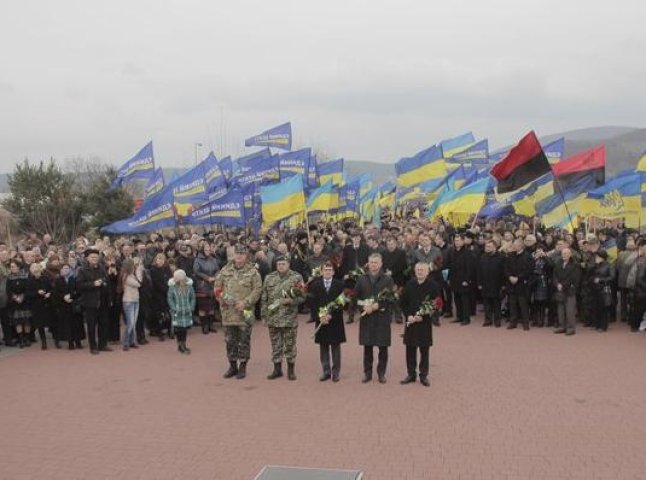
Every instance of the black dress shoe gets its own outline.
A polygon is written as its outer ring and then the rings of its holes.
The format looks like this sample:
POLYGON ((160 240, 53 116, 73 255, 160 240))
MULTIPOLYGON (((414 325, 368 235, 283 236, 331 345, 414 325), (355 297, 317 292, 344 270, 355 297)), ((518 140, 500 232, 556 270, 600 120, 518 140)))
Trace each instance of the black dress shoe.
POLYGON ((329 374, 322 374, 324 375, 320 376, 319 381, 321 381, 321 382, 329 380, 331 377, 331 375, 329 374))
POLYGON ((470 321, 463 321, 459 324, 462 326, 469 325, 470 323, 470 321))
POLYGON ((99 350, 97 349, 92 349, 91 348, 90 353, 94 355, 98 355, 99 354, 99 350))
POLYGON ((113 350, 113 349, 107 346, 105 346, 98 349, 102 352, 112 352, 113 350))
POLYGON ((140 345, 146 345, 150 342, 145 338, 144 338, 140 340, 139 339, 137 343, 140 345))
POLYGON ((427 377, 421 377, 420 375, 420 382, 423 386, 428 387, 430 387, 430 382, 427 377))
POLYGON ((386 379, 385 375, 379 375, 378 378, 379 383, 384 384, 386 383, 386 379))
POLYGON ((130 348, 137 349, 140 347, 135 343, 131 343, 133 344, 130 344, 130 348))
POLYGON ((453 317, 453 316, 452 312, 447 312, 443 314, 444 319, 445 318, 449 318, 453 317))
POLYGON ((368 383, 372 381, 372 375, 364 375, 363 380, 362 378, 362 383, 368 383))
POLYGON ((400 381, 400 384, 404 385, 406 384, 415 383, 416 379, 414 375, 408 375, 407 377, 400 381))
POLYGON ((481 326, 486 327, 488 327, 492 325, 492 322, 486 322, 481 326))
POLYGON ((462 321, 461 320, 456 318, 456 319, 453 320, 449 323, 462 323, 462 321))
POLYGON ((335 383, 339 382, 339 376, 340 375, 334 374, 332 376, 332 381, 335 383))
POLYGON ((507 329, 515 329, 517 327, 516 324, 510 323, 507 327, 507 329))

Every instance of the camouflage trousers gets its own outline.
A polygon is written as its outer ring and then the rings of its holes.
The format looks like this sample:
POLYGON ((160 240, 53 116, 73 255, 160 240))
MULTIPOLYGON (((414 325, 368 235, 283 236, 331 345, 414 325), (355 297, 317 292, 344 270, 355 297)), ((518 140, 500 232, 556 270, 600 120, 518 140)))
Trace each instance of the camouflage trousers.
POLYGON ((241 361, 248 361, 250 357, 250 346, 252 327, 250 326, 225 326, 224 328, 225 338, 227 357, 230 362, 241 361))
POLYGON ((269 333, 272 349, 272 363, 281 363, 283 355, 284 355, 288 363, 294 363, 297 353, 296 341, 297 337, 297 327, 269 327, 269 333))

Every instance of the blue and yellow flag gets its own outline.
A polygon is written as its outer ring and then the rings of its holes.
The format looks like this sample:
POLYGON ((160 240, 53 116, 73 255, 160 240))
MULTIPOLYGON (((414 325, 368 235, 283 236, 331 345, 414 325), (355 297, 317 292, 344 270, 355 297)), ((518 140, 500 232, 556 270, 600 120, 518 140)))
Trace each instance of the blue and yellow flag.
POLYGON ((279 163, 279 156, 276 155, 268 157, 261 157, 245 162, 244 166, 241 165, 239 170, 234 175, 232 182, 237 184, 242 187, 251 183, 268 184, 279 181, 280 176, 279 163))
POLYGON ((292 136, 291 121, 265 131, 259 134, 245 140, 245 147, 256 146, 272 147, 286 150, 291 150, 292 140, 292 136))
POLYGON ((245 221, 244 213, 245 207, 243 194, 240 189, 233 189, 216 199, 192 211, 186 219, 185 223, 193 225, 206 224, 220 224, 235 227, 245 227, 245 221))
POLYGON ((279 170, 280 180, 282 181, 294 175, 299 174, 305 178, 309 176, 309 171, 311 152, 311 148, 307 147, 299 150, 284 153, 279 155, 279 170))
POLYGON ((541 177, 522 189, 513 193, 509 199, 509 201, 513 206, 516 214, 529 217, 533 217, 537 214, 536 209, 537 204, 551 196, 554 192, 554 175, 550 172, 541 177))
POLYGON ((161 191, 165 186, 165 181, 163 171, 161 167, 160 167, 155 170, 154 175, 150 179, 147 184, 145 188, 145 194, 144 198, 147 199, 155 195, 161 191))
POLYGON ((167 186, 172 190, 174 198, 174 205, 177 215, 181 217, 187 217, 194 208, 207 202, 209 198, 206 188, 203 163, 201 163, 183 174, 167 186))
POLYGON ((173 193, 171 187, 166 187, 156 195, 146 200, 138 211, 130 218, 118 221, 102 228, 101 231, 111 234, 128 234, 145 233, 164 228, 172 228, 176 227, 176 219, 173 204, 173 193))
POLYGON ((223 195, 227 190, 227 181, 225 176, 221 169, 221 168, 213 151, 212 150, 202 162, 205 177, 206 187, 210 199, 223 195))
POLYGON ((479 166, 488 165, 489 161, 489 146, 488 139, 484 139, 477 142, 465 149, 456 153, 449 159, 447 163, 455 163, 467 166, 479 166))
POLYGON ((440 216, 447 218, 457 215, 461 216, 475 214, 484 206, 487 193, 490 188, 491 178, 485 178, 474 182, 468 186, 455 190, 449 190, 447 189, 440 194, 430 207, 428 213, 431 218, 440 216))
POLYGON ((578 227, 578 220, 579 214, 584 214, 580 210, 582 202, 593 185, 589 178, 585 177, 569 185, 567 189, 562 190, 538 202, 535 207, 536 213, 540 217, 544 226, 564 229, 573 233, 573 230, 578 227))
POLYGON ((646 152, 644 152, 637 162, 637 165, 635 170, 639 172, 646 172, 646 152))
POLYGON ((441 148, 434 145, 420 152, 414 156, 400 159, 395 165, 397 177, 397 185, 400 187, 411 187, 433 179, 444 178, 447 174, 446 162, 442 156, 441 148))
POLYGON ((329 181, 309 193, 307 200, 307 209, 308 213, 315 212, 328 212, 339 208, 339 194, 337 189, 330 179, 329 181))
POLYGON ((467 132, 467 133, 448 139, 444 140, 440 142, 440 146, 442 153, 442 157, 446 159, 453 157, 456 154, 465 150, 475 143, 475 138, 472 132, 467 132))
POLYGON ((339 185, 343 184, 344 158, 339 159, 321 163, 318 166, 319 180, 322 185, 328 182, 328 181, 332 181, 334 185, 339 185))
POLYGON ((117 171, 116 177, 110 187, 117 188, 125 183, 137 180, 144 179, 148 180, 155 174, 155 165, 153 151, 153 146, 152 141, 147 144, 134 156, 120 167, 117 171))
POLYGON ((307 178, 307 185, 311 188, 319 186, 318 163, 317 156, 313 154, 310 158, 308 173, 307 178))
POLYGON ((618 175, 607 181, 604 185, 589 191, 581 203, 580 211, 582 215, 605 219, 624 219, 626 226, 637 229, 640 225, 640 215, 642 208, 641 181, 641 173, 629 171, 618 175))
POLYGON ((558 139, 544 146, 543 145, 543 150, 550 164, 554 164, 559 162, 563 159, 564 153, 564 145, 565 139, 562 137, 558 139))
POLYGON ((230 155, 219 160, 218 164, 219 164, 221 171, 225 177, 228 182, 232 177, 233 175, 233 162, 230 155))
POLYGON ((303 179, 302 175, 295 175, 284 182, 274 185, 260 187, 260 191, 263 225, 269 226, 292 215, 305 211, 306 207, 305 201, 303 179))

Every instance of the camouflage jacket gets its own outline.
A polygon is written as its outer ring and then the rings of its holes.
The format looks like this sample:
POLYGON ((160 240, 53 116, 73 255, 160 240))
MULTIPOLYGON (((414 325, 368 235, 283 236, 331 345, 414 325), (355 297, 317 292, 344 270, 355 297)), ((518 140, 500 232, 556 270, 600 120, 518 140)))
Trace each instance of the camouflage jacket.
POLYGON ((261 316, 270 327, 293 327, 297 326, 297 322, 298 304, 302 303, 306 298, 295 300, 293 304, 284 305, 280 304, 280 300, 284 298, 283 291, 288 291, 292 286, 303 282, 302 275, 290 269, 283 277, 276 271, 269 274, 265 279, 262 291, 261 316), (276 305, 278 308, 271 308, 276 305))
MULTIPOLYGON (((248 263, 241 268, 236 268, 233 262, 229 262, 226 266, 222 268, 216 277, 214 288, 221 288, 223 297, 230 297, 234 302, 243 301, 246 309, 253 311, 262 291, 262 281, 260 275, 252 263, 248 263)), ((250 324, 245 319, 243 313, 236 310, 233 305, 227 305, 226 302, 221 302, 222 322, 224 326, 242 326, 250 324)))

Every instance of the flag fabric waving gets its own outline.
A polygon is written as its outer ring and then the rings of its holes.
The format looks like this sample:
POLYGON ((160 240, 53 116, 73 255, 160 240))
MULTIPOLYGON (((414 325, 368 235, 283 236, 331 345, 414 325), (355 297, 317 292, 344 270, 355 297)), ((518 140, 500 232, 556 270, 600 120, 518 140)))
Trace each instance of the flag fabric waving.
POLYGON ((603 185, 605 178, 605 169, 606 159, 605 144, 574 155, 553 165, 553 172, 561 188, 567 189, 569 185, 575 183, 584 176, 589 176, 593 178, 597 186, 603 185))
POLYGON ((155 174, 155 165, 153 151, 153 146, 152 141, 147 144, 134 156, 120 167, 117 171, 116 177, 112 184, 112 188, 117 188, 125 183, 140 179, 150 179, 155 174))
POLYGON ((297 213, 303 212, 306 208, 303 187, 303 177, 300 175, 295 175, 284 182, 274 185, 264 186, 260 187, 260 193, 263 223, 264 225, 268 226, 297 213))
POLYGON ((111 234, 130 234, 150 232, 157 229, 168 228, 173 228, 177 225, 173 203, 174 202, 172 188, 166 187, 156 195, 146 200, 138 211, 130 218, 115 222, 101 229, 103 232, 111 234))
POLYGON ((192 211, 186 219, 186 224, 220 224, 235 227, 245 227, 245 222, 244 209, 245 209, 243 192, 239 189, 233 189, 223 195, 192 211))
POLYGON ((252 146, 261 146, 272 147, 287 150, 291 150, 292 140, 292 135, 291 122, 286 123, 267 130, 255 136, 249 138, 245 140, 245 146, 249 147, 252 146))
POLYGON ((161 167, 158 167, 155 171, 153 176, 149 179, 148 183, 145 188, 145 199, 149 198, 155 195, 161 191, 165 186, 165 181, 163 171, 161 167))
POLYGON ((498 180, 497 189, 498 193, 504 193, 516 190, 523 187, 533 181, 550 171, 551 167, 534 132, 535 131, 531 131, 523 137, 517 145, 511 149, 507 155, 491 169, 491 175, 498 180))

